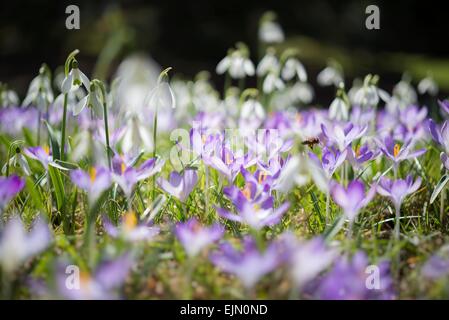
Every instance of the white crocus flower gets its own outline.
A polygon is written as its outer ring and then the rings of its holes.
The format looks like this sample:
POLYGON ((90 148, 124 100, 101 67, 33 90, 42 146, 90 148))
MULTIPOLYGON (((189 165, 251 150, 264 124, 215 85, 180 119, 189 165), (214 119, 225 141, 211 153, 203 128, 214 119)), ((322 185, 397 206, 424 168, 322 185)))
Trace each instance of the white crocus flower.
POLYGON ((271 69, 272 70, 279 70, 280 67, 278 59, 275 54, 274 50, 267 50, 267 51, 266 55, 262 58, 258 65, 256 70, 257 76, 262 77, 269 73, 271 69))
POLYGON ((80 70, 79 70, 77 62, 72 62, 72 68, 68 75, 65 77, 62 83, 62 86, 61 90, 63 94, 76 91, 79 88, 83 85, 84 86, 86 90, 88 90, 90 86, 90 82, 86 75, 80 70))
POLYGON ((287 81, 292 79, 296 76, 298 77, 299 81, 304 82, 308 81, 307 80, 307 74, 305 69, 303 65, 298 59, 291 57, 286 60, 286 61, 282 69, 281 74, 282 78, 287 81))
POLYGON ((317 77, 317 81, 319 85, 323 86, 327 86, 332 85, 337 86, 341 83, 343 82, 343 77, 341 73, 337 68, 330 66, 328 66, 319 73, 317 77))

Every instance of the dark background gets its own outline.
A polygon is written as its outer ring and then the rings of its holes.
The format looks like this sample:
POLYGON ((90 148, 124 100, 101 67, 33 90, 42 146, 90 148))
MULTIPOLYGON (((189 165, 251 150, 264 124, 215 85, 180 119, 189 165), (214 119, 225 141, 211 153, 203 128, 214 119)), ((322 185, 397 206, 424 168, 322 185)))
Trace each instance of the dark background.
MULTIPOLYGON (((99 54, 108 43, 117 45, 117 50, 111 59, 111 63, 103 72, 105 77, 109 77, 123 56, 137 50, 147 52, 162 66, 172 66, 176 73, 191 77, 203 69, 213 71, 217 63, 225 54, 228 48, 238 41, 244 41, 249 45, 254 59, 257 46, 257 27, 260 16, 267 10, 275 11, 289 41, 294 44, 298 36, 311 39, 325 48, 313 57, 304 56, 304 61, 313 78, 334 51, 328 54, 327 49, 340 51, 352 61, 349 76, 362 76, 368 72, 379 72, 387 89, 401 78, 400 66, 393 62, 385 66, 384 53, 399 53, 423 58, 424 64, 416 74, 421 77, 427 65, 436 72, 441 71, 438 63, 447 63, 449 55, 449 31, 447 11, 442 2, 432 1, 355 1, 350 0, 342 1, 273 1, 269 2, 241 0, 213 1, 200 0, 196 1, 48 1, 5 1, 1 2, 0 19, 0 81, 8 83, 23 96, 28 83, 37 72, 42 62, 46 62, 53 69, 62 64, 67 54, 75 48, 81 49, 79 60, 83 70, 90 74, 93 70, 99 54), (381 30, 369 31, 365 28, 365 9, 370 3, 380 6, 381 20, 381 30), (77 4, 81 12, 81 30, 67 30, 65 26, 65 7, 70 4, 77 4)), ((213 79, 220 84, 221 79, 213 74, 213 79)), ((396 61, 407 61, 398 56, 396 61)), ((443 89, 446 81, 442 74, 443 89)))

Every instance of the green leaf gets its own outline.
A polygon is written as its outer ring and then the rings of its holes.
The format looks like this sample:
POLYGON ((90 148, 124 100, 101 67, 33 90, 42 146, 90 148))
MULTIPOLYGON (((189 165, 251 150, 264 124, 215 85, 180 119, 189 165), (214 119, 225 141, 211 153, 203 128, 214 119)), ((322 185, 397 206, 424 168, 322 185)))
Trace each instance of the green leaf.
POLYGON ((437 197, 438 196, 449 181, 449 174, 445 174, 447 175, 443 175, 435 188, 431 196, 430 203, 431 204, 434 202, 437 197))
POLYGON ((51 145, 52 149, 52 153, 53 159, 60 159, 60 149, 59 145, 58 140, 54 131, 51 125, 46 121, 43 122, 46 124, 50 138, 51 145))
POLYGON ((65 199, 64 186, 60 171, 56 168, 49 164, 48 169, 52 185, 53 185, 55 197, 56 197, 57 206, 58 210, 60 210, 64 207, 65 199))
POLYGON ((33 182, 32 178, 27 176, 26 181, 26 188, 35 206, 39 209, 43 211, 45 211, 45 205, 43 200, 40 194, 37 190, 38 190, 36 187, 37 183, 33 182))

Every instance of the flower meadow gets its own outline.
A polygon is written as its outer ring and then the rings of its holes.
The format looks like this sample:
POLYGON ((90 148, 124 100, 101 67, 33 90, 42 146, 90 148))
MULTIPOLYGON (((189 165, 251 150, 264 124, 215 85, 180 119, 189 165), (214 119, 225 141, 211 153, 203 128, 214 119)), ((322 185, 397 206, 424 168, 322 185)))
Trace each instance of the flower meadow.
POLYGON ((284 47, 284 32, 272 13, 261 17, 258 33, 260 45, 257 62, 244 43, 238 43, 217 59, 216 70, 201 71, 194 79, 184 79, 169 67, 164 69, 149 58, 137 54, 124 58, 109 81, 92 78, 83 68, 78 49, 69 54, 59 73, 43 63, 22 99, 6 83, 0 86, 0 295, 4 299, 410 299, 449 298, 449 266, 447 185, 449 180, 449 101, 438 97, 438 86, 429 76, 415 86, 405 77, 390 90, 382 89, 380 75, 369 74, 349 85, 339 64, 331 61, 316 77, 317 86, 333 88, 336 96, 324 106, 314 105, 315 89, 296 49, 284 47), (217 88, 210 79, 213 72, 223 78, 224 87, 217 88), (423 95, 430 97, 434 110, 418 102, 423 95))

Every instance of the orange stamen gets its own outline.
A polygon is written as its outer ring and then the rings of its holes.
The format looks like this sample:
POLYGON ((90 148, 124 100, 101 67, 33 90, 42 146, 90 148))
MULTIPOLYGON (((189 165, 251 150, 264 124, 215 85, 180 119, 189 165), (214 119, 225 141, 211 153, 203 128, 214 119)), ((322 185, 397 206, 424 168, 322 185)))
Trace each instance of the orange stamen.
POLYGON ((89 171, 91 183, 92 183, 96 180, 97 172, 97 171, 93 166, 89 171))
POLYGON ((397 157, 400 151, 400 146, 399 144, 395 144, 393 152, 394 157, 397 157))

